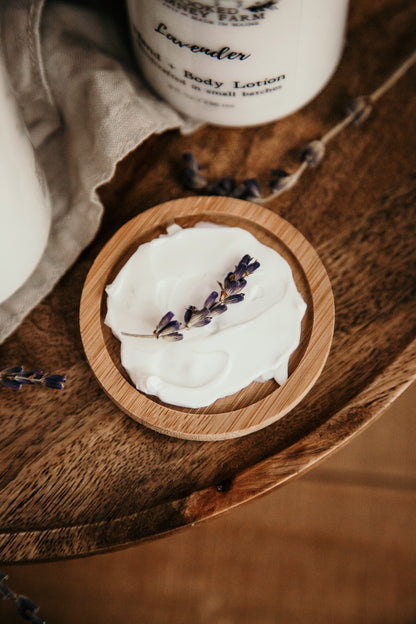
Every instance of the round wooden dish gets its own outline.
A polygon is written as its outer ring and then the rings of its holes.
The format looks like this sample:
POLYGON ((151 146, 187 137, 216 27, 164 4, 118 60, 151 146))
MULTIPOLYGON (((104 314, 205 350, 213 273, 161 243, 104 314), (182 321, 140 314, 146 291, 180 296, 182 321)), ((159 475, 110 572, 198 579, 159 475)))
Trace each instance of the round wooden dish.
POLYGON ((80 314, 81 337, 89 363, 103 389, 120 408, 138 422, 162 433, 186 439, 216 441, 245 435, 269 425, 286 414, 306 395, 317 379, 326 361, 331 345, 334 327, 334 302, 329 278, 316 252, 298 230, 268 209, 241 200, 216 197, 193 197, 171 201, 155 207, 139 215, 124 225, 103 248, 89 271, 81 297, 80 314), (290 359, 288 381, 280 388, 274 380, 264 383, 255 382, 234 395, 220 399, 207 408, 189 409, 164 404, 156 398, 139 392, 132 384, 120 361, 120 344, 104 321, 106 312, 105 289, 139 245, 164 233, 167 226, 175 222, 184 227, 191 227, 199 220, 244 228, 252 233, 259 241, 280 253, 290 264, 297 287, 307 304, 307 310, 303 319, 301 343, 290 359))

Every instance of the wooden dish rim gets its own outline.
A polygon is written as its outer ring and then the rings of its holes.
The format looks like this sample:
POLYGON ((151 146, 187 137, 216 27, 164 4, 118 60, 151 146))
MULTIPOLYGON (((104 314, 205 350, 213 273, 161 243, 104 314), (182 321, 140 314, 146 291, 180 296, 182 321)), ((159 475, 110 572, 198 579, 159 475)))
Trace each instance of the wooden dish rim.
POLYGON ((303 235, 291 224, 270 210, 257 204, 235 199, 219 197, 191 197, 169 201, 144 211, 123 225, 102 248, 90 269, 84 284, 80 305, 80 330, 85 353, 89 363, 102 388, 118 407, 138 422, 161 433, 184 439, 211 441, 230 439, 249 434, 271 424, 286 414, 302 400, 317 380, 326 362, 332 342, 335 316, 334 301, 329 277, 317 253, 303 235), (286 246, 299 264, 305 276, 310 292, 313 307, 309 341, 299 362, 287 382, 265 397, 245 407, 213 414, 198 410, 185 410, 161 403, 140 392, 120 373, 109 354, 102 330, 102 304, 105 286, 109 283, 109 276, 115 265, 131 245, 145 239, 145 232, 155 231, 187 216, 193 218, 210 214, 219 222, 235 217, 241 221, 240 228, 249 223, 268 231, 286 246), (138 233, 144 223, 147 229, 138 233))

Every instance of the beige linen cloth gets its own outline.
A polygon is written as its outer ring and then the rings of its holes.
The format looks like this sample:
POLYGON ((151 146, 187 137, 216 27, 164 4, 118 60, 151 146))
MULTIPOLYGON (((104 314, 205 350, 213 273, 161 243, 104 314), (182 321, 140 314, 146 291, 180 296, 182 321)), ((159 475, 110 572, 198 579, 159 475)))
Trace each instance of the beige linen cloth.
POLYGON ((13 332, 23 319, 53 288, 60 278, 94 237, 100 224, 103 209, 95 190, 111 178, 118 162, 151 135, 173 128, 192 130, 193 124, 179 116, 172 108, 152 95, 141 81, 128 50, 128 42, 122 41, 112 19, 98 12, 67 3, 39 0, 0 0, 0 40, 13 87, 40 164, 45 173, 52 202, 52 225, 48 245, 39 265, 26 283, 0 306, 0 343, 13 332))

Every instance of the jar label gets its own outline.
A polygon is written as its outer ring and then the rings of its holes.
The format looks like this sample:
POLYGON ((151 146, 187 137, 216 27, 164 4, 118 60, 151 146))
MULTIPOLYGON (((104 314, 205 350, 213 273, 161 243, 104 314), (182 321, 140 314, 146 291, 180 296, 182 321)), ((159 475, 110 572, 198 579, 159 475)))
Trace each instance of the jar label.
POLYGON ((157 93, 179 110, 194 118, 226 125, 252 125, 269 121, 293 112, 308 100, 323 83, 337 60, 341 30, 334 20, 341 24, 345 17, 347 0, 279 0, 128 0, 135 51, 144 76, 157 93))

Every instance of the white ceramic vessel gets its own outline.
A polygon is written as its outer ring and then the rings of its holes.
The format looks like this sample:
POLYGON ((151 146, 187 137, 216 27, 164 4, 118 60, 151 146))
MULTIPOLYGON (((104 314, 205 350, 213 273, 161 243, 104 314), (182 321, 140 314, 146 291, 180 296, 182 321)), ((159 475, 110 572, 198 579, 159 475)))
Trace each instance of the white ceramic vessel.
POLYGON ((43 174, 38 165, 33 148, 18 109, 1 56, 0 59, 0 236, 0 264, 1 268, 0 287, 0 303, 6 300, 24 283, 38 264, 47 243, 51 220, 50 202, 43 174))
POLYGON ((327 83, 338 65, 343 50, 348 0, 127 0, 131 24, 134 49, 144 77, 157 93, 179 111, 197 119, 219 125, 242 126, 262 124, 285 116, 299 109, 318 94, 327 83))

